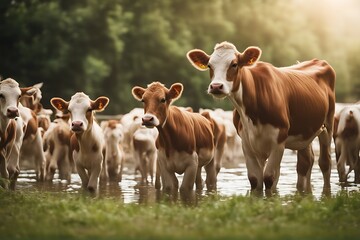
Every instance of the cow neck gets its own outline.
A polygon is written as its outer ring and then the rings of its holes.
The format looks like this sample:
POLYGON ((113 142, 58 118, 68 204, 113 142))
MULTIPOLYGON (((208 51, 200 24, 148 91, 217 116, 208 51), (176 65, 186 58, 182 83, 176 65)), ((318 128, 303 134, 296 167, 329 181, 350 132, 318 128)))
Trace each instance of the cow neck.
POLYGON ((170 106, 168 110, 167 117, 167 121, 161 126, 157 127, 159 134, 156 143, 158 149, 164 149, 167 157, 169 157, 172 149, 179 152, 184 151, 190 154, 193 152, 193 147, 194 145, 189 138, 190 133, 186 130, 185 125, 182 120, 184 116, 181 110, 174 106, 170 106))
POLYGON ((252 108, 256 107, 256 97, 254 89, 255 89, 253 76, 250 70, 246 68, 242 68, 238 73, 238 75, 234 83, 233 84, 233 88, 230 95, 228 97, 239 114, 242 115, 242 112, 245 113, 245 110, 250 108, 251 106, 252 108))
POLYGON ((12 120, 8 119, 8 123, 6 129, 3 131, 1 128, 0 137, 1 137, 0 142, 0 150, 4 149, 5 146, 15 138, 16 130, 16 124, 15 120, 11 119, 12 120))
POLYGON ((1 115, 0 120, 0 125, 1 129, 0 130, 1 137, 2 137, 4 133, 5 133, 10 121, 10 119, 1 115))

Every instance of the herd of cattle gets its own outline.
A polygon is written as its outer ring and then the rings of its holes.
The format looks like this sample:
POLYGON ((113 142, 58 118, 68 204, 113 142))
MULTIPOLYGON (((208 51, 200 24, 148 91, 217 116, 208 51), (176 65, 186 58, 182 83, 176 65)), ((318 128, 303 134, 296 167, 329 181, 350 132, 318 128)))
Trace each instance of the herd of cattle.
POLYGON ((37 181, 52 181, 57 171, 60 179, 71 181, 71 174, 75 172, 80 176, 83 188, 93 192, 98 188, 99 181, 121 181, 124 163, 130 159, 141 175, 141 184, 155 183, 155 188, 170 192, 174 191, 187 192, 192 191, 195 185, 197 189, 216 190, 217 176, 224 161, 244 156, 251 190, 275 190, 280 176, 280 166, 285 147, 297 151, 297 190, 306 192, 311 191, 311 172, 315 157, 312 147, 313 139, 318 137, 320 150, 318 162, 323 175, 324 189, 330 189, 331 157, 331 142, 335 142, 336 162, 340 182, 347 182, 350 172, 354 171, 355 183, 360 183, 359 149, 360 145, 360 104, 335 104, 335 70, 325 61, 315 59, 287 67, 278 68, 268 63, 260 61, 261 51, 258 47, 249 47, 241 54, 232 43, 225 42, 215 45, 214 51, 210 56, 198 48, 187 52, 187 58, 195 68, 202 71, 209 70, 211 82, 207 92, 215 98, 231 100, 235 111, 202 109, 195 113, 191 108, 179 107, 171 104, 180 97, 184 89, 182 83, 174 83, 168 88, 159 82, 154 82, 145 87, 136 86, 131 90, 134 98, 143 103, 143 108, 136 108, 117 119, 104 120, 98 123, 94 113, 103 111, 110 102, 105 95, 94 100, 82 92, 75 93, 69 101, 56 97, 50 99, 56 113, 41 106, 41 83, 30 87, 20 87, 15 80, 8 78, 0 82, 0 182, 2 187, 15 189, 21 166, 26 162, 32 163, 35 168, 37 181), (184 174, 180 187, 176 174, 184 174), (202 180, 202 167, 205 171, 206 179, 202 180))

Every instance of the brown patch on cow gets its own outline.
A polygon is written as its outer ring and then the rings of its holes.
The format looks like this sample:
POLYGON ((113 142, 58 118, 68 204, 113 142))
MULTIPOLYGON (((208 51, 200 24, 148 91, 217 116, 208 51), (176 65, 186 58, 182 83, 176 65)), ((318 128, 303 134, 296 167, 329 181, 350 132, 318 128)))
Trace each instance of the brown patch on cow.
POLYGON ((49 142, 49 151, 52 156, 55 146, 55 144, 53 140, 51 139, 49 142))
POLYGON ((16 120, 12 119, 10 120, 5 132, 3 133, 1 132, 0 146, 0 150, 4 149, 10 142, 14 141, 14 140, 16 136, 16 120))
POLYGON ((237 133, 239 136, 242 129, 242 125, 239 113, 238 112, 235 108, 233 111, 233 123, 237 131, 237 133))
POLYGON ((72 134, 70 130, 59 129, 58 133, 58 137, 59 141, 62 145, 69 145, 70 143, 71 136, 72 134))
POLYGON ((70 148, 72 153, 74 150, 78 152, 80 151, 80 147, 79 142, 77 138, 76 134, 72 134, 71 138, 70 139, 70 148))
POLYGON ((94 143, 93 147, 92 145, 92 151, 94 152, 98 152, 99 150, 99 145, 97 143, 94 143))
POLYGON ((355 118, 354 117, 352 112, 350 112, 346 119, 344 130, 342 131, 341 135, 344 139, 348 139, 355 138, 358 136, 359 131, 357 123, 355 118))
POLYGON ((114 129, 118 126, 116 125, 120 123, 119 122, 118 120, 109 120, 108 122, 108 126, 110 129, 114 129))
POLYGON ((24 139, 28 139, 27 138, 36 134, 38 127, 38 123, 36 115, 33 111, 31 111, 32 117, 28 122, 28 123, 26 127, 25 136, 24 134, 24 139))

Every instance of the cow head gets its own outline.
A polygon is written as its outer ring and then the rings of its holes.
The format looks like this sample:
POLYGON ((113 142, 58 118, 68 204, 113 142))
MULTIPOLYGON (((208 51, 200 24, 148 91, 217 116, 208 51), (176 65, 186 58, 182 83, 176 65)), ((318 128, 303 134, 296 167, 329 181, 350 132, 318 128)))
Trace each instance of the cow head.
POLYGON ((223 42, 216 45, 213 53, 209 56, 204 51, 197 49, 192 50, 187 53, 187 57, 191 64, 197 69, 201 71, 210 70, 210 74, 211 82, 208 88, 208 93, 217 98, 223 98, 229 95, 233 90, 234 83, 238 76, 241 69, 254 66, 254 65, 261 56, 261 50, 257 47, 249 47, 242 53, 238 52, 236 48, 233 44, 227 42, 223 42))
POLYGON ((20 88, 18 82, 10 78, 9 78, 0 82, 0 103, 1 115, 4 117, 10 118, 14 118, 19 116, 19 112, 18 108, 19 100, 21 96, 32 96, 36 91, 35 89, 31 87, 27 88, 20 88))
POLYGON ((183 89, 183 85, 179 83, 174 84, 168 89, 162 84, 158 82, 153 82, 155 83, 150 84, 146 89, 138 86, 132 89, 132 93, 135 99, 143 102, 144 106, 144 115, 142 118, 142 124, 147 127, 151 128, 153 127, 162 126, 166 123, 168 111, 170 104, 181 96, 183 89))
POLYGON ((76 133, 81 133, 88 129, 92 126, 93 120, 93 112, 96 111, 100 112, 104 110, 109 103, 109 99, 106 97, 99 97, 94 101, 90 99, 87 95, 81 92, 78 92, 72 96, 69 102, 66 101, 60 98, 52 98, 51 103, 54 108, 64 113, 70 113, 71 123, 71 130, 76 133))

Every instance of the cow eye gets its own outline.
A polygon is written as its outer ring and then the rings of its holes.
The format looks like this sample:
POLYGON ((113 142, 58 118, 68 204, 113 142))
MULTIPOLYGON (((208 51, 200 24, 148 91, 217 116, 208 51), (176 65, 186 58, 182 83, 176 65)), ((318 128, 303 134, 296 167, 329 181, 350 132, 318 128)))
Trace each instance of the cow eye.
POLYGON ((4 99, 4 95, 2 94, 0 94, 0 99, 4 99))
POLYGON ((231 66, 233 68, 235 68, 239 65, 237 63, 233 63, 231 66))
POLYGON ((164 99, 163 97, 160 101, 162 102, 160 103, 165 103, 166 101, 165 97, 164 99))
POLYGON ((209 65, 206 66, 210 69, 211 69, 211 66, 209 65))

